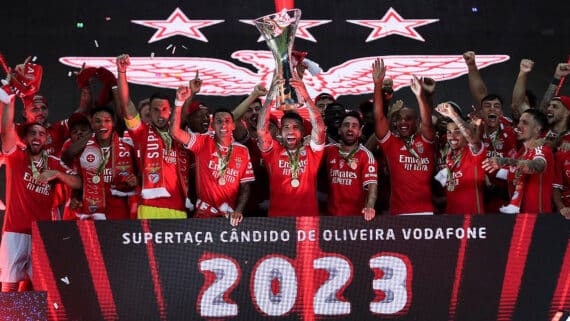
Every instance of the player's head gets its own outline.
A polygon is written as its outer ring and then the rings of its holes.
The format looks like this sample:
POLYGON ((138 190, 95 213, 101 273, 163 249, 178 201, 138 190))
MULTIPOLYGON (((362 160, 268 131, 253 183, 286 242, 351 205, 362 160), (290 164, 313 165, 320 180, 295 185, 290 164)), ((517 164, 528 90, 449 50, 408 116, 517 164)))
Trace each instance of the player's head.
POLYGON ((285 112, 281 119, 281 131, 282 141, 285 148, 292 149, 296 148, 302 143, 304 135, 304 123, 302 117, 298 113, 294 112, 285 112))
POLYGON ((339 130, 339 134, 342 141, 345 145, 353 145, 359 143, 362 132, 363 121, 359 113, 355 111, 350 111, 343 116, 341 120, 341 124, 339 130))
POLYGON ((168 130, 168 124, 171 111, 171 105, 168 96, 162 93, 154 93, 150 98, 150 115, 152 124, 157 128, 161 130, 168 130))

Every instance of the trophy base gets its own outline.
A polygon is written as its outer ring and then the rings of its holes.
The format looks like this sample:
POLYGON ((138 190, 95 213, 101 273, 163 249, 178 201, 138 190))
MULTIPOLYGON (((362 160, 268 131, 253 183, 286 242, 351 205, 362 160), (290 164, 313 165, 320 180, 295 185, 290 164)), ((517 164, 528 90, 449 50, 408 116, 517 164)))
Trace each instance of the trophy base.
POLYGON ((277 107, 277 110, 279 110, 283 112, 294 111, 296 111, 296 109, 303 107, 304 104, 300 103, 284 103, 277 107))

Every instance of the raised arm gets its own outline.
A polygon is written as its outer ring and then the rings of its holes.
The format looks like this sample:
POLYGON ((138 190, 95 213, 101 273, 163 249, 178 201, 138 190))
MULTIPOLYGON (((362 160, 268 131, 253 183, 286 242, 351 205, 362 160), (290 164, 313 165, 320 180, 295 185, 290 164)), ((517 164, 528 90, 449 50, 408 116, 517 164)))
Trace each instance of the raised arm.
POLYGON ((257 84, 252 91, 248 97, 242 101, 239 105, 235 107, 232 113, 236 121, 242 118, 247 111, 248 107, 259 97, 267 95, 268 91, 262 84, 257 84))
POLYGON ((191 92, 189 88, 181 86, 177 89, 176 94, 175 104, 174 110, 171 115, 170 125, 169 130, 170 135, 176 140, 180 143, 185 145, 189 143, 191 138, 194 134, 181 128, 181 114, 183 107, 185 101, 191 96, 191 92))
POLYGON ((117 70, 118 77, 117 78, 118 95, 120 103, 120 107, 123 115, 125 119, 130 120, 134 119, 138 114, 135 106, 132 102, 129 95, 129 91, 126 73, 127 69, 130 64, 130 58, 128 54, 123 54, 118 56, 116 60, 117 70))
POLYGON ((477 111, 481 108, 480 104, 482 99, 487 95, 487 88, 483 80, 476 64, 475 57, 475 53, 472 51, 468 51, 462 54, 468 69, 468 76, 469 88, 473 97, 477 103, 477 111))
POLYGON ((436 111, 446 117, 450 118, 458 127, 461 133, 466 139, 471 148, 471 150, 475 153, 481 150, 482 144, 480 136, 477 132, 471 125, 466 122, 457 114, 455 110, 450 104, 446 103, 442 103, 436 107, 436 111))
POLYGON ((522 59, 520 63, 520 69, 513 89, 512 98, 512 109, 520 114, 521 114, 530 107, 525 101, 526 97, 526 92, 528 75, 532 70, 534 63, 531 59, 522 59))
MULTIPOLYGON (((258 142, 258 146, 261 151, 267 151, 271 146, 273 139, 269 130, 269 126, 270 112, 269 110, 277 91, 279 86, 275 83, 271 86, 271 90, 264 103, 258 115, 257 130, 258 142)), ((283 80, 275 80, 275 82, 283 80)))
POLYGON ((418 78, 414 76, 411 81, 411 86, 412 91, 416 97, 418 104, 421 124, 420 129, 421 135, 425 138, 431 141, 435 137, 435 132, 432 121, 431 116, 431 108, 430 108, 425 95, 423 93, 423 82, 418 78))
POLYGON ((389 123, 384 112, 383 99, 382 88, 383 82, 386 72, 386 68, 384 65, 383 59, 376 59, 372 66, 372 76, 374 84, 374 92, 373 96, 374 106, 375 132, 377 138, 382 139, 388 134, 389 128, 389 123))
POLYGON ((555 95, 558 86, 561 78, 570 75, 570 64, 566 63, 559 63, 556 68, 554 74, 553 79, 549 85, 540 103, 540 109, 544 111, 552 99, 555 95))
POLYGON ((19 139, 15 128, 14 121, 14 106, 15 96, 11 96, 8 103, 4 102, 7 100, 0 101, 0 104, 2 108, 2 120, 1 129, 2 151, 5 153, 11 151, 16 145, 19 139))
POLYGON ((318 145, 324 145, 326 137, 325 132, 325 125, 321 115, 318 109, 315 105, 313 101, 310 97, 304 84, 302 80, 298 79, 290 79, 290 83, 303 97, 305 101, 309 115, 310 121, 312 126, 311 139, 312 142, 318 145))

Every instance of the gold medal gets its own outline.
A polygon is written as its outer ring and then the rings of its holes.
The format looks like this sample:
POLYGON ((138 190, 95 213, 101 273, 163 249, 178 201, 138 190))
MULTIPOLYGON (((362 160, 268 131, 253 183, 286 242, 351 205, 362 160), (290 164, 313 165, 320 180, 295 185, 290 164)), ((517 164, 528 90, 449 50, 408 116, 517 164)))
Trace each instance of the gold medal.
POLYGON ((450 181, 449 183, 448 181, 448 185, 447 189, 449 192, 453 192, 455 188, 455 184, 450 181))
POLYGON ((291 185, 294 189, 295 188, 299 187, 300 183, 300 182, 297 178, 293 178, 291 181, 291 185))
POLYGON ((98 184, 100 181, 100 177, 96 175, 94 177, 93 175, 92 181, 94 184, 98 184))
POLYGON ((224 186, 226 183, 226 181, 224 177, 220 177, 218 180, 218 182, 220 186, 224 186))

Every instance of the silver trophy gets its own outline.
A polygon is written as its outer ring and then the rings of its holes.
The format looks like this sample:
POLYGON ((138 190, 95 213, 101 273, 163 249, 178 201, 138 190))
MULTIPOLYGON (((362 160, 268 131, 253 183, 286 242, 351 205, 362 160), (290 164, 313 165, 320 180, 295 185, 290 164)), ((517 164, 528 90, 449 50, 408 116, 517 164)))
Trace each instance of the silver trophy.
POLYGON ((285 80, 277 91, 275 108, 284 111, 295 109, 302 106, 304 104, 301 96, 297 92, 289 83, 289 79, 293 78, 298 79, 298 74, 294 72, 291 60, 291 53, 298 23, 301 16, 301 10, 297 9, 288 10, 284 9, 281 12, 268 15, 259 18, 255 20, 255 24, 258 29, 264 38, 275 59, 275 66, 276 66, 270 91, 274 89, 273 85, 276 78, 285 80))

